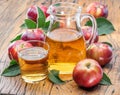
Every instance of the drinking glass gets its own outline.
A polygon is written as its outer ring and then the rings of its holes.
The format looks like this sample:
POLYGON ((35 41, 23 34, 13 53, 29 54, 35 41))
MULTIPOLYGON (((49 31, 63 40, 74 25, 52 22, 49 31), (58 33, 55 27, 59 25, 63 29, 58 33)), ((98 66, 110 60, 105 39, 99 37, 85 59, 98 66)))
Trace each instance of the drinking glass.
POLYGON ((46 78, 48 74, 48 61, 47 63, 48 56, 49 46, 46 42, 42 41, 34 40, 28 40, 30 41, 25 41, 19 44, 17 48, 19 62, 21 73, 22 79, 26 82, 31 83, 35 83, 40 81, 46 78))

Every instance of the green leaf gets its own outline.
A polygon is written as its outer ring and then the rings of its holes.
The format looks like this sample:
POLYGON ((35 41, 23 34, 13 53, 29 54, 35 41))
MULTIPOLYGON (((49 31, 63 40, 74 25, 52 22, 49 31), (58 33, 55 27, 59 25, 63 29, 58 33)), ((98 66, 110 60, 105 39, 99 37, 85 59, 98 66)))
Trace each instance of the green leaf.
POLYGON ((60 3, 57 3, 53 5, 56 6, 56 7, 62 5, 60 3))
POLYGON ((108 45, 112 48, 112 44, 108 42, 101 42, 108 45))
POLYGON ((18 34, 20 35, 17 35, 14 39, 10 41, 11 43, 17 40, 20 40, 22 35, 23 34, 18 34))
POLYGON ((59 22, 55 22, 53 25, 52 24, 51 31, 59 27, 60 26, 59 22))
POLYGON ((46 17, 45 16, 42 10, 38 7, 37 6, 38 11, 38 15, 37 24, 37 28, 40 28, 44 26, 46 17))
POLYGON ((16 76, 20 74, 20 68, 18 63, 14 60, 13 59, 10 63, 10 65, 3 71, 1 75, 3 76, 10 77, 16 76))
MULTIPOLYGON (((97 24, 98 34, 100 35, 109 34, 113 32, 114 31, 115 31, 114 27, 110 21, 109 21, 105 18, 97 18, 96 20, 97 24)), ((89 21, 84 25, 88 26, 92 26, 92 22, 90 21, 89 21)))
POLYGON ((18 64, 16 60, 11 60, 10 63, 10 65, 13 65, 18 64))
POLYGON ((41 28, 43 29, 46 34, 50 24, 50 21, 46 22, 45 21, 44 27, 41 28))
POLYGON ((31 29, 35 29, 37 25, 35 24, 37 23, 30 19, 25 19, 25 24, 26 28, 31 29))
POLYGON ((57 70, 51 70, 48 75, 49 80, 54 83, 57 84, 61 84, 66 82, 62 80, 59 78, 59 71, 57 70))
POLYGON ((24 23, 20 26, 22 29, 26 29, 27 27, 25 23, 24 23))
POLYGON ((99 84, 102 85, 111 85, 112 84, 110 79, 109 78, 104 72, 103 75, 102 79, 99 84))
POLYGON ((46 22, 45 23, 45 24, 43 28, 48 29, 50 24, 50 21, 46 22))

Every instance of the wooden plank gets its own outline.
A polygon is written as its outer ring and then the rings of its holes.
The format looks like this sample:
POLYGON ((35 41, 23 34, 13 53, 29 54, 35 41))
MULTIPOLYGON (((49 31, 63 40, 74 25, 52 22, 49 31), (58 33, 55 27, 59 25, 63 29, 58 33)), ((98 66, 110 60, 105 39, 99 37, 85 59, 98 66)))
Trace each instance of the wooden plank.
MULTIPOLYGON (((110 78, 113 84, 114 85, 108 86, 101 86, 99 85, 92 89, 91 89, 88 91, 77 86, 74 81, 70 81, 65 84, 59 85, 53 84, 49 81, 47 79, 43 81, 42 81, 38 84, 28 84, 22 81, 21 76, 11 77, 6 77, 0 76, 0 93, 6 94, 23 95, 119 95, 120 83, 120 72, 119 68, 120 66, 119 62, 120 56, 120 23, 119 25, 120 19, 120 0, 100 0, 103 2, 108 5, 109 10, 109 14, 108 19, 112 22, 115 27, 116 31, 115 32, 111 34, 106 36, 100 37, 100 41, 107 41, 111 43, 112 43, 114 50, 114 55, 113 59, 109 64, 104 67, 104 72, 106 72, 110 78)), ((4 68, 8 66, 10 61, 7 54, 7 48, 10 42, 9 41, 13 39, 17 34, 22 32, 22 31, 19 26, 23 23, 23 21, 25 18, 25 14, 28 8, 32 5, 36 4, 38 5, 43 4, 47 6, 48 6, 53 3, 60 1, 63 1, 76 2, 83 6, 83 12, 85 12, 85 8, 87 7, 89 3, 95 1, 99 1, 97 0, 0 0, 0 25, 0 75, 4 69, 4 68)))

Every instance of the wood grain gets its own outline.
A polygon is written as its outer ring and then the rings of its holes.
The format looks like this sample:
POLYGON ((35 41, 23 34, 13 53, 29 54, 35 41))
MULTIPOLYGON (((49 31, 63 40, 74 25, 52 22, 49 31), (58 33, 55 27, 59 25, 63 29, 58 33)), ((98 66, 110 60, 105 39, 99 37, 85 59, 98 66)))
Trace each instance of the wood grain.
MULTIPOLYGON (((120 0, 99 0, 104 3, 108 6, 109 12, 108 20, 110 20, 114 26, 116 30, 116 31, 108 35, 100 37, 100 41, 107 41, 113 44, 114 54, 112 61, 107 65, 103 68, 105 73, 109 76, 112 82, 112 85, 108 86, 101 86, 99 85, 91 89, 87 90, 80 88, 73 82, 75 81, 70 81, 65 84, 59 85, 53 84, 47 79, 43 81, 42 81, 38 84, 28 84, 22 81, 21 76, 11 77, 6 77, 0 76, 0 91, 1 95, 6 95, 4 94, 11 95, 9 94, 18 95, 120 95, 119 90, 120 92, 120 61, 119 63, 120 57, 120 10, 120 0)), ((93 2, 94 1, 99 1, 97 0, 0 0, 0 75, 4 69, 5 68, 8 66, 10 61, 7 54, 7 49, 10 42, 16 35, 22 32, 22 31, 19 26, 22 24, 24 19, 25 19, 25 15, 27 10, 30 6, 35 4, 38 5, 43 4, 47 6, 48 6, 53 3, 60 1, 65 1, 74 2, 80 4, 82 7, 83 5, 83 12, 85 12, 85 10, 89 3, 93 2)))

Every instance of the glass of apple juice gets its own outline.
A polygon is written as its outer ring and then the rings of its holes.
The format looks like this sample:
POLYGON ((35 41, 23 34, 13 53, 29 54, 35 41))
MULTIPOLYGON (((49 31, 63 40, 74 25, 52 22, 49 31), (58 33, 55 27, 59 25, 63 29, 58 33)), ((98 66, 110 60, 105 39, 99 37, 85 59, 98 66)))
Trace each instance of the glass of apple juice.
POLYGON ((19 62, 21 73, 22 78, 25 82, 30 83, 37 83, 46 78, 48 74, 48 61, 47 63, 48 56, 49 46, 46 42, 42 41, 34 40, 28 40, 30 41, 26 41, 22 43, 19 45, 18 45, 17 49, 19 62))

